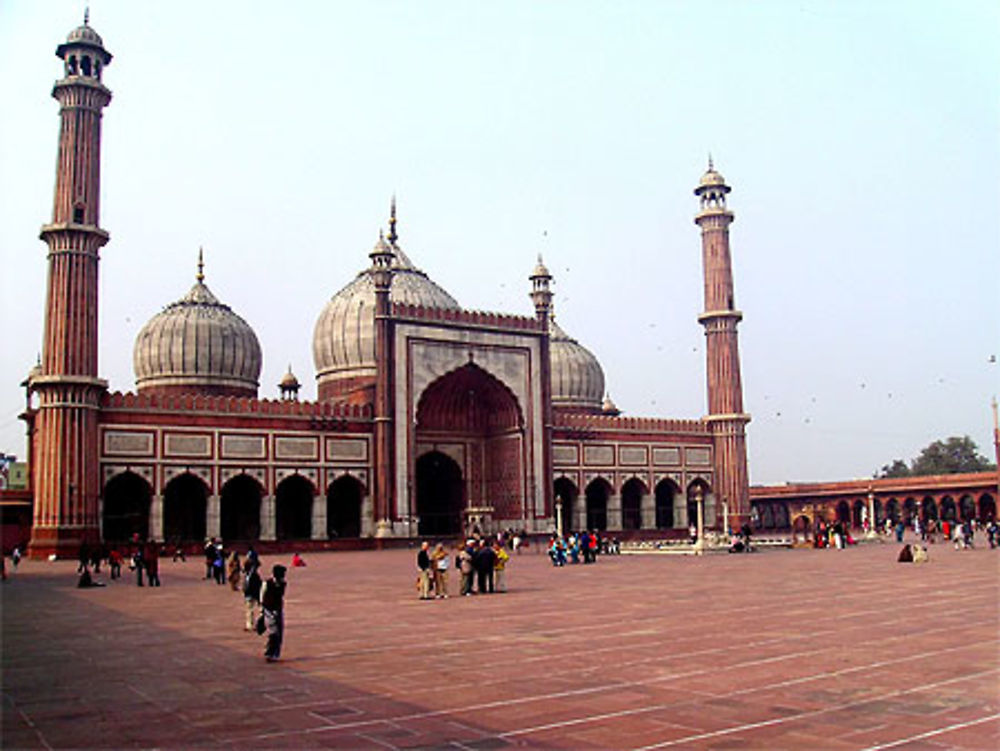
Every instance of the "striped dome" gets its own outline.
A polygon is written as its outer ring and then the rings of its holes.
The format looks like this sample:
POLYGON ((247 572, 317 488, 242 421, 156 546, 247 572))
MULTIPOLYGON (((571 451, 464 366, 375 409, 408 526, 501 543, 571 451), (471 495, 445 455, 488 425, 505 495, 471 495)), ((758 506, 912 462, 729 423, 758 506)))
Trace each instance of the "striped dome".
POLYGON ((198 281, 184 297, 168 306, 149 321, 139 333, 134 346, 134 366, 138 391, 160 393, 197 393, 221 395, 256 396, 262 364, 262 353, 255 333, 244 320, 216 298, 204 283, 200 271, 198 281))
POLYGON ((588 350, 566 334, 553 318, 550 318, 550 350, 552 407, 576 411, 601 412, 605 390, 605 381, 603 371, 596 357, 588 350))

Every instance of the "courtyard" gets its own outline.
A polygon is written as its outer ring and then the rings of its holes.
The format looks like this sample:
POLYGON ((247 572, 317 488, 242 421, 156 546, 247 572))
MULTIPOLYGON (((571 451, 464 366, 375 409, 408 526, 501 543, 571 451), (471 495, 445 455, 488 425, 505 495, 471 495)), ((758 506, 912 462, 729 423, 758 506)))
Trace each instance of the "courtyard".
MULTIPOLYGON (((512 557, 507 594, 458 598, 453 570, 449 600, 418 601, 414 587, 414 550, 307 555, 308 567, 290 570, 283 660, 265 664, 262 637, 243 632, 243 596, 204 580, 202 559, 161 560, 162 588, 137 588, 132 577, 95 589, 76 589, 75 562, 24 561, 2 586, 2 748, 190 748, 501 749, 511 747, 570 749, 738 748, 743 749, 996 749, 1000 742, 1000 552, 983 548, 965 552, 934 544, 929 565, 896 564, 896 544, 866 544, 847 550, 774 550, 748 555, 602 557, 596 565, 554 569, 536 548, 512 557)), ((266 568, 289 557, 264 556, 266 568)))

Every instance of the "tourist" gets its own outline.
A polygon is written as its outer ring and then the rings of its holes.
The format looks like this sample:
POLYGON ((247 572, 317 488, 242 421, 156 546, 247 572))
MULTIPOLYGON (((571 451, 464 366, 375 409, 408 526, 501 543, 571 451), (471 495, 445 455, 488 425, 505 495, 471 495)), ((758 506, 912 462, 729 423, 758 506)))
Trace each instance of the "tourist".
POLYGON ((286 567, 279 564, 274 566, 272 570, 272 576, 262 585, 260 600, 268 639, 264 654, 267 661, 272 662, 279 659, 283 640, 284 626, 283 601, 286 589, 285 575, 286 567))
POLYGON ((186 562, 185 552, 179 535, 175 540, 173 547, 173 557, 172 562, 176 563, 179 557, 182 562, 186 562))
POLYGON ((435 548, 431 558, 434 588, 434 594, 436 598, 443 599, 448 598, 447 586, 448 582, 448 570, 450 566, 450 556, 443 544, 438 543, 435 548))
POLYGON ((110 578, 113 580, 121 577, 121 567, 123 558, 120 552, 117 548, 112 548, 109 552, 108 561, 110 572, 110 578))
POLYGON ((227 563, 227 579, 233 592, 241 590, 240 589, 242 567, 238 551, 234 549, 230 554, 227 563))
POLYGON ((590 555, 590 562, 592 563, 596 562, 600 550, 601 540, 599 532, 595 529, 590 533, 589 537, 588 548, 590 555))
POLYGON ((693 520, 689 525, 688 529, 690 544, 695 544, 698 539, 698 533, 697 528, 693 520))
POLYGON ((465 546, 459 545, 456 558, 461 577, 460 582, 460 595, 469 597, 472 593, 473 566, 473 559, 471 546, 472 540, 468 539, 465 546))
POLYGON ((307 564, 298 552, 294 552, 292 557, 291 562, 292 567, 306 567, 307 564))
POLYGON ((105 583, 93 580, 88 566, 85 565, 79 578, 77 587, 80 588, 104 587, 105 583))
POLYGON ((203 551, 205 560, 206 570, 204 580, 210 580, 215 578, 215 569, 214 565, 216 560, 217 550, 215 544, 215 537, 207 538, 203 551))
POLYGON ((425 540, 421 545, 420 549, 417 555, 417 587, 420 600, 428 600, 433 599, 430 594, 431 590, 431 559, 428 551, 429 547, 429 543, 425 540))
POLYGON ((572 564, 578 564, 581 550, 580 549, 580 542, 579 538, 576 534, 572 534, 569 538, 567 546, 569 555, 569 559, 572 564))
POLYGON ((474 554, 473 563, 477 576, 477 589, 479 594, 493 593, 494 589, 494 572, 495 556, 493 550, 485 540, 480 540, 478 549, 474 554))
POLYGON ((212 565, 213 578, 216 584, 223 585, 226 581, 226 560, 224 552, 222 548, 221 541, 214 546, 215 550, 212 565))
POLYGON ((147 581, 150 586, 160 587, 160 580, 158 575, 159 557, 159 547, 157 543, 153 542, 149 542, 146 547, 143 561, 147 574, 147 581))
POLYGON ((246 562, 252 563, 254 566, 258 567, 260 566, 260 562, 258 554, 254 548, 252 544, 248 546, 248 550, 245 557, 246 562))
POLYGON ((19 546, 15 546, 12 551, 11 556, 12 564, 15 571, 16 571, 20 561, 22 557, 22 554, 19 546))
POLYGON ((514 532, 512 539, 512 548, 515 554, 520 554, 520 551, 522 539, 519 532, 514 532))
POLYGON ((78 566, 77 573, 80 573, 87 569, 90 560, 89 549, 86 543, 81 543, 78 553, 78 566))
POLYGON ((132 569, 137 573, 137 585, 140 587, 144 586, 143 583, 143 572, 145 564, 142 546, 138 546, 132 554, 131 565, 132 569))
POLYGON ((259 564, 257 560, 251 560, 248 553, 244 565, 244 574, 243 591, 246 609, 246 618, 245 631, 250 631, 254 629, 256 617, 256 607, 260 598, 262 583, 259 573, 259 564))
POLYGON ((1000 529, 995 519, 990 519, 986 529, 988 541, 990 548, 993 549, 1000 543, 1000 529))
POLYGON ((900 519, 897 523, 895 529, 896 538, 898 542, 902 543, 906 527, 905 523, 900 519))
POLYGON ((495 558, 494 565, 494 571, 495 587, 497 592, 504 593, 507 591, 506 578, 506 565, 510 558, 510 556, 501 544, 497 543, 494 547, 494 554, 495 558))

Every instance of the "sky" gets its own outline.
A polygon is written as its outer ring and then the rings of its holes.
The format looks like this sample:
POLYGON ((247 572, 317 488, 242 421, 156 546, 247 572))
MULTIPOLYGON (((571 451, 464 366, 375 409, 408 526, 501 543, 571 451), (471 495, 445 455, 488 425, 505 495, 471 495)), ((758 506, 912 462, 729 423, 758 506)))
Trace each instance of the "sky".
MULTIPOLYGON (((394 194, 398 202, 400 243, 411 259, 466 308, 533 315, 528 278, 540 252, 553 276, 559 325, 598 356, 610 396, 627 415, 698 419, 706 412, 701 249, 693 191, 711 156, 731 188, 731 241, 746 411, 752 484, 865 478, 895 458, 910 459, 933 440, 966 433, 992 458, 991 396, 1000 392, 1000 47, 1000 6, 989 1, 736 2, 308 2, 91 0, 89 20, 114 58, 103 77, 114 96, 103 117, 101 226, 111 234, 100 264, 100 373, 115 391, 133 391, 132 346, 143 324, 194 284, 199 246, 204 248, 206 285, 255 329, 265 355, 259 395, 272 398, 289 364, 314 399, 313 328, 325 302, 365 267, 394 194)), ((0 120, 0 290, 5 339, 0 371, 0 450, 24 456, 23 381, 41 349, 47 258, 37 231, 51 216, 59 117, 50 89, 62 70, 53 50, 82 19, 83 2, 0 0, 0 69, 4 74, 4 115, 0 120)))

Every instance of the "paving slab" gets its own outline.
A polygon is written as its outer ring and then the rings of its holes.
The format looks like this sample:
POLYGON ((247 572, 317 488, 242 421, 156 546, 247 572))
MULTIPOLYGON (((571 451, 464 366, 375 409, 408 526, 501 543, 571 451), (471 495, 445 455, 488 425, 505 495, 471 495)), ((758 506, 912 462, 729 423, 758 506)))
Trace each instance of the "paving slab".
MULTIPOLYGON (((312 554, 305 568, 290 569, 283 660, 269 665, 262 659, 263 639, 245 631, 242 596, 203 579, 201 561, 161 562, 162 588, 137 587, 131 577, 94 589, 76 589, 75 563, 26 561, 0 587, 2 610, 2 745, 3 749, 264 748, 423 749, 648 749, 659 748, 748 749, 995 749, 1000 747, 1000 550, 935 547, 927 565, 896 564, 897 545, 867 544, 844 550, 776 550, 747 555, 603 557, 597 564, 554 568, 534 551, 512 557, 508 594, 453 596, 446 600, 418 601, 413 586, 415 549, 312 554)), ((289 563, 290 556, 271 556, 264 564, 289 563)))

